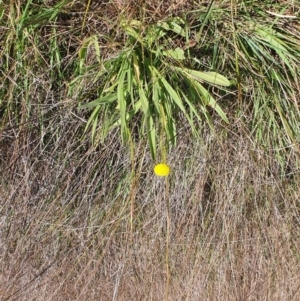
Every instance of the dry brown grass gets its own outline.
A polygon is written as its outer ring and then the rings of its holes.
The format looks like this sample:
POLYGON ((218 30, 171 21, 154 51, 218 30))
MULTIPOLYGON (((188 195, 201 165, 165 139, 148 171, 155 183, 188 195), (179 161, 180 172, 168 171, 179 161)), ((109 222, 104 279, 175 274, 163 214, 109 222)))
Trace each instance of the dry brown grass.
MULTIPOLYGON (((64 124, 56 124, 59 140, 42 148, 39 139, 29 141, 30 133, 22 133, 22 154, 2 163, 1 168, 9 167, 1 177, 1 300, 164 300, 166 273, 165 259, 166 219, 165 191, 164 182, 153 175, 150 154, 141 143, 136 154, 137 162, 135 182, 130 178, 131 166, 128 150, 121 146, 116 135, 112 134, 105 145, 92 149, 87 138, 77 143, 72 137, 80 128, 74 115, 63 115, 64 124), (135 204, 133 229, 131 233, 130 216, 132 199, 135 204)), ((183 134, 179 137, 179 146, 170 151, 169 160, 173 170, 170 180, 171 226, 170 259, 170 300, 298 300, 300 296, 299 285, 299 235, 297 230, 299 223, 299 177, 294 154, 290 153, 291 167, 288 176, 282 178, 280 168, 270 154, 255 147, 247 135, 232 135, 222 138, 221 131, 214 135, 203 130, 203 142, 196 141, 183 134)), ((19 146, 16 139, 5 151, 11 154, 19 146)))

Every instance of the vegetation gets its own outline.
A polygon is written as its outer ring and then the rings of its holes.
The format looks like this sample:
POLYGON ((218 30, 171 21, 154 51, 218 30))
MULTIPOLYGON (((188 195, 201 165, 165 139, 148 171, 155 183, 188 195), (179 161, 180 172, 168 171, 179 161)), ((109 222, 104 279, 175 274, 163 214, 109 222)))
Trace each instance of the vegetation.
POLYGON ((124 0, 96 1, 65 0, 61 1, 0 1, 0 237, 0 294, 3 300, 281 300, 299 300, 300 237, 298 233, 300 211, 299 196, 300 113, 299 109, 300 7, 296 1, 284 0, 138 1, 124 0))

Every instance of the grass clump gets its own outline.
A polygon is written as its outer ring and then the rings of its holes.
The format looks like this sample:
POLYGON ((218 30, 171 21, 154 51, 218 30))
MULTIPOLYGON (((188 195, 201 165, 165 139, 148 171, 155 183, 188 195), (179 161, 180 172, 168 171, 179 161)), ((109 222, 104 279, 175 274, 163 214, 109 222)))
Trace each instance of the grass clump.
MULTIPOLYGON (((139 127, 142 135, 147 131, 152 157, 156 158, 156 141, 158 133, 166 135, 167 144, 171 141, 174 145, 177 133, 175 118, 179 110, 189 123, 194 133, 196 133, 193 117, 202 120, 195 107, 195 103, 201 104, 201 108, 208 121, 210 121, 208 106, 214 108, 224 121, 228 122, 226 115, 214 99, 201 83, 205 81, 214 85, 229 86, 230 82, 223 76, 215 72, 202 72, 184 67, 182 61, 187 59, 181 46, 171 50, 167 45, 171 34, 174 39, 179 37, 185 39, 189 36, 183 19, 176 17, 151 25, 144 25, 141 21, 121 19, 120 26, 127 41, 124 46, 125 49, 116 54, 113 58, 103 62, 100 67, 96 67, 92 77, 95 82, 102 78, 97 91, 100 97, 86 104, 80 106, 80 108, 95 108, 87 123, 87 127, 93 123, 92 136, 95 137, 98 120, 101 110, 101 105, 107 104, 112 112, 119 111, 119 115, 114 113, 108 122, 107 130, 114 126, 120 126, 123 141, 127 142, 132 139, 129 124, 134 117, 139 116, 139 127)), ((85 42, 79 54, 83 61, 86 54, 88 46, 85 42)), ((97 38, 93 36, 96 54, 100 55, 97 38)), ((75 78, 72 82, 72 86, 79 82, 75 78)), ((80 80, 88 75, 80 75, 80 80)), ((90 67, 87 72, 91 71, 90 67)))
POLYGON ((298 300, 299 292, 297 279, 300 264, 298 252, 300 241, 297 231, 299 224, 299 104, 299 16, 300 7, 287 1, 267 1, 258 5, 254 0, 235 3, 231 1, 190 2, 156 1, 138 3, 131 1, 84 2, 76 1, 17 1, 1 3, 0 20, 0 149, 0 270, 0 293, 3 300, 270 300, 298 300), (172 171, 164 181, 153 173, 154 161, 167 162, 172 171))

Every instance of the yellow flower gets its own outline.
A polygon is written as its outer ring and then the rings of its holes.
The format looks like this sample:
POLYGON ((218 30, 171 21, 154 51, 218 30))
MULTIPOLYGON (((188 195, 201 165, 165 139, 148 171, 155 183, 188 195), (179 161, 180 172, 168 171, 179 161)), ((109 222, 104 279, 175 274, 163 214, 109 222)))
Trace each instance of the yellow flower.
POLYGON ((170 171, 170 167, 166 164, 162 163, 158 164, 154 167, 154 173, 158 176, 164 177, 169 175, 170 171))

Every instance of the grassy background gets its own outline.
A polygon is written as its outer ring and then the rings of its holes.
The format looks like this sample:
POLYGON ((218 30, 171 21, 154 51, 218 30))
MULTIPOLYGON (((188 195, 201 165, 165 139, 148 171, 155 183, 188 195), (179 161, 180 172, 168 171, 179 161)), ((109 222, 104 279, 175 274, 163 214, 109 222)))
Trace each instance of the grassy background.
MULTIPOLYGON (((298 232, 300 211, 299 200, 299 63, 300 50, 299 20, 300 6, 294 1, 234 1, 192 1, 113 1, 89 3, 78 1, 22 1, 0 2, 0 77, 0 257, 0 300, 256 300, 299 300, 300 237, 298 232), (85 129, 92 110, 78 110, 78 106, 99 98, 108 79, 104 76, 96 77, 101 64, 119 55, 125 49, 135 47, 120 25, 121 19, 140 20, 145 28, 179 15, 185 22, 186 39, 170 33, 157 44, 185 50, 187 58, 177 64, 203 71, 217 71, 233 82, 225 91, 209 85, 205 86, 219 103, 229 120, 228 125, 214 109, 195 105, 203 119, 194 118, 194 131, 182 111, 174 109, 177 144, 166 145, 167 161, 173 170, 167 181, 153 175, 153 167, 164 155, 157 146, 157 159, 152 159, 146 131, 142 130, 141 113, 127 123, 133 137, 130 145, 122 143, 120 126, 109 128, 110 121, 118 120, 120 112, 114 103, 101 107, 94 128, 85 129), (97 41, 87 45, 86 40, 95 35, 97 41), (92 144, 93 131, 96 135, 92 144)), ((178 92, 190 88, 178 85, 178 92)))

